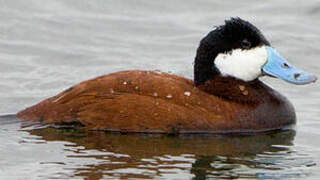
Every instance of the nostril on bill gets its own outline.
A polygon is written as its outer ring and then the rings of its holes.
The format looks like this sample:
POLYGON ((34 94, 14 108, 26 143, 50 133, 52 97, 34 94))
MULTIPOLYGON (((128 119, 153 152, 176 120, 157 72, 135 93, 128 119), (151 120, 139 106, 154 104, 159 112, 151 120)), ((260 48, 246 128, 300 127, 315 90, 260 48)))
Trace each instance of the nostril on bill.
POLYGON ((286 68, 289 68, 289 65, 286 63, 285 63, 282 65, 286 68))
POLYGON ((301 73, 295 73, 294 76, 295 79, 299 78, 300 74, 301 73))

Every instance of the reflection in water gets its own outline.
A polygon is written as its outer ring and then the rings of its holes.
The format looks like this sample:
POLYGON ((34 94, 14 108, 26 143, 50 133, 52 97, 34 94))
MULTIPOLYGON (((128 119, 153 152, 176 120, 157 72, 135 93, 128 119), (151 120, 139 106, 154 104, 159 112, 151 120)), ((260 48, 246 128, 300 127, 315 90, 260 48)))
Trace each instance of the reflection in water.
MULTIPOLYGON (((154 177, 167 179, 168 178, 186 179, 223 178, 261 178, 265 179, 272 178, 287 178, 301 176, 305 176, 304 167, 314 164, 304 155, 300 155, 293 150, 292 144, 295 134, 293 130, 248 136, 197 135, 184 135, 176 136, 141 134, 130 134, 124 135, 101 132, 85 131, 69 129, 64 129, 45 128, 27 131, 34 135, 40 136, 47 142, 52 142, 63 141, 72 142, 65 145, 65 150, 74 152, 66 157, 69 158, 85 158, 98 160, 94 163, 88 164, 79 168, 74 168, 74 177, 88 177, 93 179, 118 177, 125 178, 149 178, 154 177)), ((63 164, 66 162, 53 162, 63 164)))

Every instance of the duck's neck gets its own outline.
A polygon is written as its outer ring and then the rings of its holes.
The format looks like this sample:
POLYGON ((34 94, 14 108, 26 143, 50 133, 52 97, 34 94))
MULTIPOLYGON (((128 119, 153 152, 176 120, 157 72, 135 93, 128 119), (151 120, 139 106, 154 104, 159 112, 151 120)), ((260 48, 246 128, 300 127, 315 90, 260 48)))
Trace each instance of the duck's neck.
POLYGON ((209 35, 202 39, 198 48, 194 63, 194 84, 197 86, 203 84, 210 79, 220 74, 219 70, 214 66, 214 60, 217 55, 218 54, 216 48, 220 45, 216 44, 212 44, 212 42, 217 42, 211 38, 216 36, 209 36, 209 35))
POLYGON ((199 89, 215 96, 236 102, 243 103, 260 103, 257 101, 260 101, 264 95, 265 94, 271 89, 263 83, 257 79, 253 81, 249 82, 242 81, 232 77, 223 77, 219 75, 216 76, 202 84, 197 86, 199 89))

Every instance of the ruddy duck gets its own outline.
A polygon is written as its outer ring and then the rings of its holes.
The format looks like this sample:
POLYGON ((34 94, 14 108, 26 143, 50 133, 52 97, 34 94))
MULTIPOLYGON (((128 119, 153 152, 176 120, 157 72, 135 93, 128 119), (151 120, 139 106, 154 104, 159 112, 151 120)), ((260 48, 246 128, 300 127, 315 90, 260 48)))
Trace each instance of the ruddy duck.
POLYGON ((255 26, 250 23, 239 18, 232 18, 212 31, 201 40, 195 59, 194 68, 194 81, 178 76, 156 71, 143 71, 135 70, 114 73, 83 82, 55 96, 41 102, 18 113, 17 116, 21 119, 31 121, 39 121, 51 124, 78 124, 83 129, 125 132, 172 133, 217 133, 265 131, 279 129, 295 123, 296 117, 292 104, 282 95, 260 81, 259 77, 266 75, 279 78, 294 84, 305 84, 317 81, 316 77, 310 74, 297 69, 289 63, 271 46, 269 42, 255 26))

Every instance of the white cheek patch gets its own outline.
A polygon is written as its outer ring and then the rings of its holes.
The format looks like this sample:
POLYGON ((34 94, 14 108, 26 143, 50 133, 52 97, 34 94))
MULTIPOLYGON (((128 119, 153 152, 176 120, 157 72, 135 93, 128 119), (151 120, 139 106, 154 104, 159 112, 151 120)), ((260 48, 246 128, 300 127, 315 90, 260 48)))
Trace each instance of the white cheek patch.
POLYGON ((257 78, 261 75, 261 69, 262 67, 267 61, 268 56, 267 51, 265 46, 261 46, 253 49, 244 50, 240 49, 236 49, 229 53, 218 54, 214 62, 216 66, 219 70, 223 76, 232 76, 239 79, 246 81, 251 81, 257 78))

